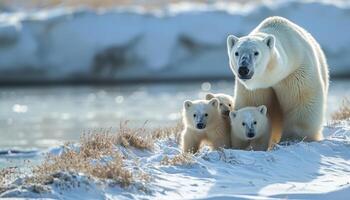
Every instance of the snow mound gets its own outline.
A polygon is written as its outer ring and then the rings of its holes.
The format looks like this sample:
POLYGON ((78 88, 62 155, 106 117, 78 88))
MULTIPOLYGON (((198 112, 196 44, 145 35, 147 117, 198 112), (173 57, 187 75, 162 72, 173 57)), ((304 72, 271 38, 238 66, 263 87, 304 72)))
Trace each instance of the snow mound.
POLYGON ((170 160, 179 154, 180 150, 175 140, 169 139, 156 141, 154 150, 122 149, 124 156, 130 160, 137 160, 137 165, 133 162, 126 162, 126 167, 132 170, 142 170, 150 176, 150 180, 146 183, 135 183, 125 188, 110 183, 91 179, 82 174, 59 173, 53 183, 46 185, 24 185, 22 179, 18 180, 4 192, 0 193, 0 197, 52 198, 65 199, 91 199, 95 198, 102 199, 163 199, 167 197, 174 199, 284 199, 348 199, 350 192, 350 133, 349 122, 340 125, 325 127, 325 141, 307 143, 301 142, 287 146, 277 146, 274 150, 267 152, 259 152, 225 149, 214 151, 204 148, 197 154, 191 157, 191 161, 180 164, 164 164, 162 161, 166 155, 170 160))
POLYGON ((150 13, 136 9, 129 9, 102 11, 98 12, 86 9, 75 10, 65 9, 44 10, 30 13, 17 12, 0 14, 0 69, 2 81, 21 80, 61 80, 109 78, 115 80, 156 79, 218 77, 231 78, 232 74, 229 69, 225 41, 228 34, 244 35, 254 28, 260 21, 269 16, 277 15, 285 17, 306 28, 318 40, 325 51, 329 60, 332 75, 346 75, 350 74, 348 66, 350 49, 350 39, 348 35, 350 25, 348 4, 335 1, 324 1, 320 2, 296 0, 294 1, 279 1, 273 4, 267 2, 246 6, 236 4, 222 3, 198 6, 191 3, 175 5, 161 11, 150 13))

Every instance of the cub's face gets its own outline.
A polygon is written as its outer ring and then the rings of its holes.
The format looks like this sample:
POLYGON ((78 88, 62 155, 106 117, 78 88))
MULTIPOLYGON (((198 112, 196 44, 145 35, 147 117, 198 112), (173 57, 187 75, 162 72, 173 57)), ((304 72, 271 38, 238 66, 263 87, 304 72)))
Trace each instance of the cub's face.
POLYGON ((191 101, 187 100, 184 102, 183 109, 183 113, 184 119, 187 125, 190 127, 199 131, 203 131, 207 129, 213 121, 218 119, 219 116, 219 112, 218 107, 219 103, 217 99, 215 97, 214 99, 208 100, 201 100, 191 101))
POLYGON ((233 101, 232 97, 226 94, 219 93, 217 94, 208 93, 206 96, 206 100, 210 100, 214 98, 217 98, 219 102, 219 109, 222 115, 225 116, 229 116, 229 112, 233 110, 233 101))
POLYGON ((248 140, 252 140, 260 137, 264 132, 265 126, 267 126, 267 110, 266 106, 262 105, 263 106, 255 107, 246 107, 239 110, 230 112, 230 117, 232 129, 238 138, 239 138, 246 141, 248 140))
POLYGON ((266 73, 266 69, 271 57, 274 47, 275 43, 275 39, 273 35, 259 36, 247 36, 240 38, 230 35, 227 39, 227 46, 231 69, 235 75, 235 77, 239 79, 239 81, 249 89, 254 89, 261 88, 263 84, 259 84, 258 81, 265 77, 266 73))

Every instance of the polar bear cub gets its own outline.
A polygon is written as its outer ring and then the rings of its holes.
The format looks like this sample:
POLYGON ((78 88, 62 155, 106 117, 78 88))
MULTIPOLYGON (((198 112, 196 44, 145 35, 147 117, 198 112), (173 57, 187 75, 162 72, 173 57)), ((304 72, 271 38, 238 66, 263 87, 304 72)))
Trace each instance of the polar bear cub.
POLYGON ((206 141, 210 143, 215 150, 221 147, 226 148, 230 147, 230 126, 229 121, 222 116, 219 110, 219 102, 217 98, 214 98, 210 100, 196 100, 194 101, 186 100, 183 105, 183 117, 184 129, 181 135, 181 144, 183 152, 197 152, 202 142, 206 141))
POLYGON ((264 105, 257 107, 246 107, 239 110, 230 112, 231 128, 231 139, 232 147, 238 149, 251 149, 259 151, 264 151, 268 150, 270 145, 271 131, 271 127, 270 122, 267 116, 267 107, 264 105))
POLYGON ((210 100, 214 98, 217 98, 219 101, 219 109, 222 115, 227 116, 229 116, 229 112, 233 110, 233 98, 229 95, 221 93, 215 93, 217 94, 209 93, 206 96, 206 100, 210 100))

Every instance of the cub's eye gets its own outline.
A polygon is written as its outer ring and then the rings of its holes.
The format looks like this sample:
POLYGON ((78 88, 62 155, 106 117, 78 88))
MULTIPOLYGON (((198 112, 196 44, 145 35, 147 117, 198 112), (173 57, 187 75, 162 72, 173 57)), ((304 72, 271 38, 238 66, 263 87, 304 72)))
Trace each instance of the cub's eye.
POLYGON ((255 125, 258 123, 255 121, 252 123, 255 125))
POLYGON ((259 54, 259 52, 255 51, 254 54, 254 56, 258 56, 259 54))
POLYGON ((231 104, 227 104, 229 105, 230 108, 231 106, 231 104))
POLYGON ((243 121, 242 124, 242 126, 245 126, 246 125, 243 121))
POLYGON ((220 103, 220 107, 221 106, 224 104, 220 103))
POLYGON ((198 115, 194 114, 193 117, 196 117, 198 115))
POLYGON ((209 116, 207 115, 209 114, 205 113, 205 117, 209 116))
POLYGON ((239 53, 237 52, 235 52, 235 56, 239 56, 239 53))

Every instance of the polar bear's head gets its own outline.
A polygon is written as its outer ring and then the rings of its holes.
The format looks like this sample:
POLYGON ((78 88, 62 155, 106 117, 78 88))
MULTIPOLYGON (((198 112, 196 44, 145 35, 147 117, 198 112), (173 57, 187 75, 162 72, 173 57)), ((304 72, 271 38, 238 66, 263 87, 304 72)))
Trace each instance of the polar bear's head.
POLYGON ((184 101, 183 108, 183 118, 185 126, 194 129, 198 131, 203 131, 207 129, 210 125, 215 124, 215 120, 219 120, 220 114, 218 108, 219 103, 218 99, 214 98, 210 100, 200 100, 192 101, 188 100, 184 101))
POLYGON ((264 134, 267 127, 268 126, 267 109, 265 105, 261 105, 263 106, 255 107, 246 107, 241 109, 237 111, 231 111, 230 114, 231 127, 235 136, 244 141, 251 140, 261 137, 264 134))
POLYGON ((272 35, 265 34, 263 35, 250 35, 239 38, 233 35, 229 35, 227 39, 227 45, 228 53, 230 64, 231 69, 235 75, 246 88, 251 89, 256 89, 266 87, 264 83, 261 83, 264 78, 267 67, 272 57, 275 45, 275 37, 272 35))
POLYGON ((219 109, 222 115, 224 116, 228 116, 230 111, 234 110, 233 109, 233 98, 230 96, 226 94, 220 93, 212 94, 214 93, 208 93, 206 96, 206 100, 210 100, 214 98, 217 98, 219 102, 219 109))

